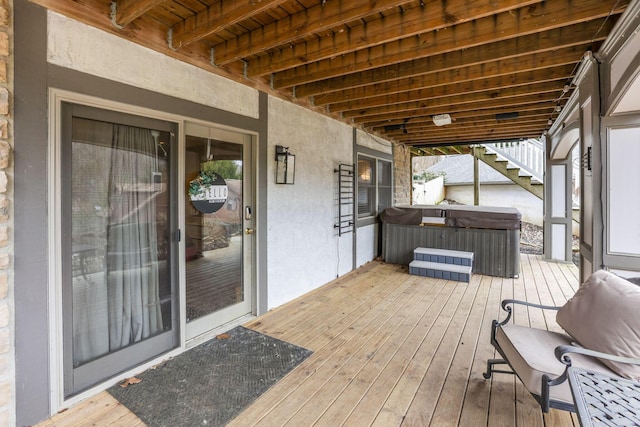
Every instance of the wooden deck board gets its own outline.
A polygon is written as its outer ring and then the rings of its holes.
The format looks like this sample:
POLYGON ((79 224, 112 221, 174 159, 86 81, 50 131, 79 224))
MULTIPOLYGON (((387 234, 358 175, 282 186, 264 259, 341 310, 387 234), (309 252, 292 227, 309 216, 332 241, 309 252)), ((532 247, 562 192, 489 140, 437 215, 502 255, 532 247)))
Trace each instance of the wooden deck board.
MULTIPOLYGON (((496 374, 489 381, 482 378, 488 359, 496 356, 489 340, 491 320, 504 317, 499 302, 506 297, 550 305, 562 305, 578 288, 578 269, 571 264, 547 263, 540 256, 521 254, 521 277, 513 279, 474 275, 469 284, 408 275, 406 267, 373 262, 250 322, 244 326, 315 351, 310 357, 271 388, 228 425, 234 426, 273 425, 364 426, 457 426, 578 427, 576 415, 554 410, 544 416, 535 401, 514 375, 496 374)), ((145 425, 105 392, 43 422, 41 426, 75 426, 79 425, 118 426, 145 425)), ((541 314, 539 310, 522 307, 513 313, 516 324, 555 329, 555 312, 541 314)))

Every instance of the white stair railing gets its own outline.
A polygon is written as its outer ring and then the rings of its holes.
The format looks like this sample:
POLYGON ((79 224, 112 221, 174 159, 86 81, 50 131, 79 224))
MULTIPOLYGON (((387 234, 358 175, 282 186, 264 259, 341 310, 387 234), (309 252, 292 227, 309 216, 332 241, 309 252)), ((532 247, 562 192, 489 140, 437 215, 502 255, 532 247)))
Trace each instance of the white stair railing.
POLYGON ((538 140, 534 139, 527 139, 529 140, 498 143, 493 143, 483 144, 487 151, 492 152, 505 159, 519 168, 526 174, 530 175, 532 179, 542 183, 544 174, 544 161, 545 157, 543 144, 538 140))

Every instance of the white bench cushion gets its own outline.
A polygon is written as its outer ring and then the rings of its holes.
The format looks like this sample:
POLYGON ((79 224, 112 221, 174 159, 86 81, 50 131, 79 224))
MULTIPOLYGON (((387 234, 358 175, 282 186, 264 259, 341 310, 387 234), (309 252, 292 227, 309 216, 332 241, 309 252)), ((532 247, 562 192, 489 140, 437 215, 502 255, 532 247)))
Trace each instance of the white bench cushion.
MULTIPOLYGON (((542 385, 542 377, 546 372, 552 379, 563 373, 565 366, 555 358, 554 351, 558 345, 570 345, 574 340, 568 335, 545 330, 508 324, 496 329, 496 340, 500 347, 505 353, 506 358, 525 386, 529 391, 540 396, 542 385)), ((610 373, 612 372, 595 359, 576 354, 570 354, 572 365, 599 372, 610 373)), ((561 401, 573 405, 573 401, 568 381, 550 388, 550 396, 551 400, 561 401)))

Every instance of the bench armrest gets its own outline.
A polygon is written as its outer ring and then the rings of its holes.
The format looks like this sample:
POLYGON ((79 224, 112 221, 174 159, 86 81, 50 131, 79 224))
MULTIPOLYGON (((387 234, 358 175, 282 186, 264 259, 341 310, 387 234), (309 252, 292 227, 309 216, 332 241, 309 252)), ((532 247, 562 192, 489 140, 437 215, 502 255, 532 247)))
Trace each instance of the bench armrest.
POLYGON ((557 346, 554 352, 557 359, 568 367, 571 366, 571 360, 569 354, 572 353, 577 353, 597 358, 610 360, 616 362, 638 365, 640 365, 640 359, 620 356, 610 354, 588 349, 580 346, 568 345, 557 346))
POLYGON ((556 306, 552 306, 537 304, 519 300, 510 299, 506 299, 501 302, 501 306, 503 310, 507 312, 507 317, 502 321, 497 324, 500 326, 505 325, 510 319, 512 315, 513 310, 512 305, 523 305, 529 307, 537 308, 545 310, 558 310, 562 307, 556 306))

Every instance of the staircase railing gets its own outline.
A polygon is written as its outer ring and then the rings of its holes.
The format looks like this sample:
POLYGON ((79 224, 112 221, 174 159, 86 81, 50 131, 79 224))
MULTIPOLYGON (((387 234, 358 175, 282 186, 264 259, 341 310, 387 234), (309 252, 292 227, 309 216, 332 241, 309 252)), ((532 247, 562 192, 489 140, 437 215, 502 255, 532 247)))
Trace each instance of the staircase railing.
POLYGON ((495 153, 517 166, 527 174, 531 175, 532 179, 542 183, 544 174, 544 161, 545 157, 543 144, 539 141, 535 139, 527 139, 529 140, 509 142, 482 144, 489 151, 495 153))

